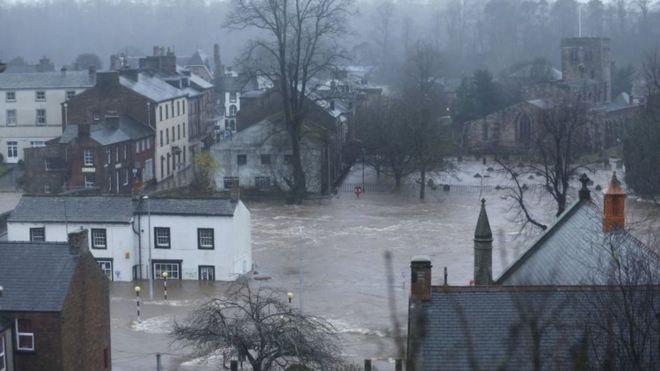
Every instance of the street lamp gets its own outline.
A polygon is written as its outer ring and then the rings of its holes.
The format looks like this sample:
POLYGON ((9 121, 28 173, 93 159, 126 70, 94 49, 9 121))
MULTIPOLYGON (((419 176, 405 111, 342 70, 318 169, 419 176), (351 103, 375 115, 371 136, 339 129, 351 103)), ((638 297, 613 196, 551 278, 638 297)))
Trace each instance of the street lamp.
POLYGON ((294 294, 292 292, 288 292, 287 295, 288 303, 290 304, 292 301, 294 294))
POLYGON ((162 273, 162 277, 164 281, 163 282, 164 296, 164 300, 168 301, 167 288, 167 282, 168 274, 166 271, 162 273))
POLYGON ((147 273, 149 277, 149 290, 150 300, 153 300, 153 272, 151 271, 153 267, 152 265, 151 242, 151 219, 149 196, 145 195, 142 199, 146 201, 147 206, 148 218, 148 263, 149 265, 147 269, 147 273))
POLYGON ((135 286, 134 289, 135 295, 136 293, 136 299, 137 317, 137 321, 140 322, 140 293, 141 289, 140 286, 135 286))

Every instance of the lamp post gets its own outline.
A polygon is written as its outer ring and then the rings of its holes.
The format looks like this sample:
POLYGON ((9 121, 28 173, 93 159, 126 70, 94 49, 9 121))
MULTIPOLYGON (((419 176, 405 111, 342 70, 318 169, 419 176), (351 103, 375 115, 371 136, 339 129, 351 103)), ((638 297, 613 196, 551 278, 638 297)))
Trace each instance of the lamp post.
POLYGON ((150 204, 148 195, 144 195, 142 199, 146 201, 147 206, 148 220, 148 245, 147 243, 148 251, 148 262, 149 266, 147 268, 147 272, 149 279, 149 290, 150 300, 153 300, 153 275, 152 268, 153 268, 152 264, 151 243, 151 233, 150 204))
POLYGON ((292 292, 288 292, 287 295, 288 303, 291 304, 294 294, 292 292))
POLYGON ((167 282, 168 274, 167 272, 163 272, 162 275, 163 281, 164 299, 166 301, 168 300, 167 289, 167 282))
POLYGON ((140 322, 140 293, 141 289, 140 286, 135 286, 134 289, 134 291, 136 295, 136 299, 137 317, 137 321, 140 322))

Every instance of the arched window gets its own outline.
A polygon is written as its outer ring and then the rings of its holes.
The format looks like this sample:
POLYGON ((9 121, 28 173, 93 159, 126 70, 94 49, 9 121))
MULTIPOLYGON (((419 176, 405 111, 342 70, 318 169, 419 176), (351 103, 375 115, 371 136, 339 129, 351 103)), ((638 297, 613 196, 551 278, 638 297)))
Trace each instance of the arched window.
POLYGON ((523 113, 518 117, 517 128, 517 137, 519 143, 528 143, 531 139, 531 119, 527 114, 523 113))
POLYGON ((229 112, 230 116, 236 116, 237 112, 237 108, 236 105, 230 105, 229 112))

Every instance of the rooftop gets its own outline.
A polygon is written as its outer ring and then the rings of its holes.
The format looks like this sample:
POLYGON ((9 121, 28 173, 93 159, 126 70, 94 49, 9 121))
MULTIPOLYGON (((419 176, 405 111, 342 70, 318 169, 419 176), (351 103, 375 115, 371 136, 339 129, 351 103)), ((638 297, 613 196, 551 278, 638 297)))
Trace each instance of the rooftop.
MULTIPOLYGON (((139 139, 153 135, 154 132, 152 128, 142 124, 126 115, 121 115, 117 117, 107 117, 104 121, 90 125, 90 138, 102 145, 109 145, 126 141, 139 139)), ((79 124, 69 124, 66 127, 60 139, 59 143, 69 143, 78 136, 79 124)))
POLYGON ((23 196, 9 218, 7 222, 35 222, 46 223, 50 222, 89 223, 130 223, 133 213, 130 197, 88 196, 83 197, 65 196, 23 196))
POLYGON ((76 88, 87 88, 95 85, 95 75, 91 74, 87 71, 67 71, 65 73, 59 72, 40 72, 18 73, 6 73, 0 74, 0 90, 36 89, 40 88, 47 89, 76 88))
POLYGON ((186 96, 187 94, 183 91, 172 86, 160 78, 147 73, 141 72, 137 74, 137 79, 133 80, 125 76, 120 76, 119 80, 121 85, 132 90, 137 93, 148 98, 155 102, 160 102, 186 96))
POLYGON ((209 216, 233 216, 236 205, 237 204, 228 199, 196 199, 174 198, 161 198, 151 197, 148 202, 143 201, 137 202, 135 209, 138 214, 145 214, 149 213, 153 214, 172 215, 209 216))
POLYGON ((33 311, 44 312, 55 312, 60 311, 67 295, 76 264, 77 256, 71 255, 69 250, 68 243, 37 242, 0 242, 0 283, 3 287, 3 291, 0 297, 0 310, 27 312, 33 311))

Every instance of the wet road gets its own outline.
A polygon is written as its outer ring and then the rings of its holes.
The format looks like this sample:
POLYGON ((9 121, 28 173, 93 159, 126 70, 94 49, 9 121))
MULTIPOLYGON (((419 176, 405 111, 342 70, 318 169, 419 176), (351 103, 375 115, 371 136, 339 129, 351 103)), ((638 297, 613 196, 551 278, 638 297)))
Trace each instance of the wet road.
MULTIPOLYGON (((393 256, 393 288, 397 318, 405 325, 410 258, 415 255, 430 255, 433 265, 433 284, 442 284, 442 267, 448 267, 448 280, 450 285, 466 285, 472 277, 473 261, 472 240, 480 205, 479 198, 485 196, 494 237, 493 270, 495 276, 518 256, 534 236, 518 233, 520 226, 510 222, 509 201, 503 200, 503 191, 480 192, 430 190, 428 200, 420 203, 416 194, 366 193, 358 201, 352 193, 344 192, 329 200, 298 206, 283 205, 274 203, 249 203, 253 225, 253 254, 258 274, 270 276, 270 280, 261 283, 295 293, 292 305, 302 306, 303 310, 329 319, 336 327, 342 339, 344 357, 356 361, 374 357, 380 370, 394 369, 390 359, 397 357, 390 333, 392 328, 384 254, 389 250, 393 256)), ((113 365, 115 370, 137 370, 154 369, 156 352, 163 353, 164 370, 197 370, 214 369, 187 355, 188 350, 170 346, 167 334, 173 320, 182 320, 189 310, 209 297, 221 294, 227 284, 184 281, 169 285, 170 304, 157 300, 143 305, 143 322, 137 325, 131 284, 114 284, 112 294, 113 365)), ((553 211, 548 202, 539 201, 536 210, 545 221, 551 220, 553 211)), ((347 181, 361 180, 361 169, 347 181)), ((147 286, 142 284, 144 294, 147 286)))

